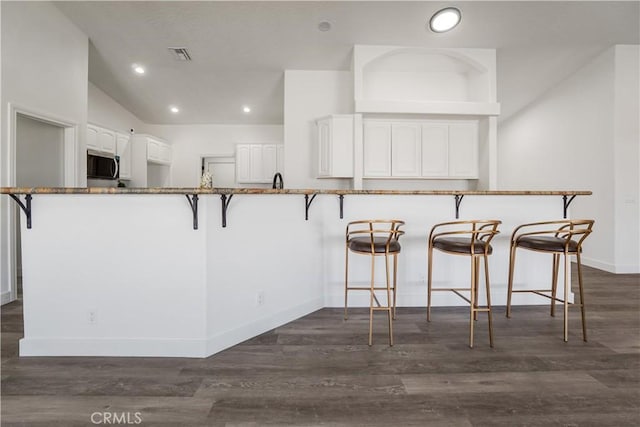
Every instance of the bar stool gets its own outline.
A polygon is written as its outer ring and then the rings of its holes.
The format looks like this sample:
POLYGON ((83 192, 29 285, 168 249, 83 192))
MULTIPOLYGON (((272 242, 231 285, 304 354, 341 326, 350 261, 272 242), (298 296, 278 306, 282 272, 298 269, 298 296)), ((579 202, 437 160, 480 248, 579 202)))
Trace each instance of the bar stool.
POLYGON ((368 290, 370 294, 369 327, 369 346, 372 346, 373 311, 387 311, 389 324, 389 345, 393 346, 392 323, 392 316, 395 320, 397 277, 397 257, 401 250, 398 238, 405 233, 398 229, 406 223, 400 220, 361 220, 348 223, 346 229, 345 252, 345 298, 344 319, 347 320, 348 290, 368 290), (359 254, 371 256, 371 278, 369 287, 348 287, 348 264, 350 251, 359 254), (375 260, 377 256, 385 256, 386 280, 386 287, 375 286, 374 280, 375 266, 375 260), (385 290, 387 295, 387 306, 381 305, 375 293, 376 290, 385 290), (393 286, 391 286, 389 271, 389 256, 393 256, 393 286), (390 295, 393 291, 393 299, 390 295))
POLYGON ((469 347, 473 349, 474 329, 474 322, 477 318, 477 314, 480 310, 488 313, 488 319, 490 346, 493 347, 493 338, 488 261, 488 257, 492 252, 491 241, 494 236, 499 233, 497 229, 501 221, 497 220, 471 220, 467 221, 458 221, 436 224, 431 230, 428 242, 428 284, 427 307, 427 321, 431 321, 431 302, 432 292, 439 291, 452 291, 470 304, 470 324, 469 347), (471 256, 471 273, 470 288, 432 288, 432 274, 433 252, 434 248, 448 254, 471 256), (480 258, 484 259, 485 280, 487 304, 485 308, 478 308, 478 290, 480 258), (469 299, 459 292, 469 291, 469 299))
POLYGON ((559 220, 524 224, 515 228, 511 236, 510 251, 509 274, 506 317, 511 318, 511 305, 512 293, 530 292, 551 299, 550 315, 555 317, 555 301, 562 302, 564 307, 564 341, 568 342, 568 296, 570 285, 568 277, 569 269, 569 256, 576 255, 580 300, 579 304, 574 303, 570 305, 578 305, 581 309, 581 315, 583 334, 583 341, 587 341, 584 298, 580 255, 583 242, 592 230, 594 220, 559 220), (551 289, 533 290, 513 290, 513 280, 516 252, 518 248, 553 254, 551 289), (564 255, 564 294, 562 300, 556 297, 558 273, 560 255, 564 255), (549 296, 542 292, 550 292, 549 296))

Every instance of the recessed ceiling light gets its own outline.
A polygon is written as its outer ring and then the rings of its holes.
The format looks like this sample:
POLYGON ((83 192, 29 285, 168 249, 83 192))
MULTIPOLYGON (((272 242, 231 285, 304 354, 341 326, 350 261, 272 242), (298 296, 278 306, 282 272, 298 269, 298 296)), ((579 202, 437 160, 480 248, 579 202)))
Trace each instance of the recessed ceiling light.
POLYGON ((137 64, 133 64, 132 67, 135 73, 136 72, 138 74, 144 74, 145 72, 145 68, 142 66, 137 64))
POLYGON ((319 23, 318 26, 319 31, 326 32, 330 30, 331 28, 331 23, 327 21, 323 21, 319 23))
POLYGON ((245 113, 249 113, 251 112, 251 108, 248 106, 243 106, 243 112, 245 113))
POLYGON ((178 113, 180 111, 179 108, 175 107, 176 106, 171 106, 170 109, 171 112, 174 113, 178 113))
POLYGON ((452 29, 458 25, 461 19, 461 13, 459 9, 453 7, 449 7, 440 10, 434 14, 431 18, 429 22, 429 27, 431 31, 439 33, 446 32, 452 29))

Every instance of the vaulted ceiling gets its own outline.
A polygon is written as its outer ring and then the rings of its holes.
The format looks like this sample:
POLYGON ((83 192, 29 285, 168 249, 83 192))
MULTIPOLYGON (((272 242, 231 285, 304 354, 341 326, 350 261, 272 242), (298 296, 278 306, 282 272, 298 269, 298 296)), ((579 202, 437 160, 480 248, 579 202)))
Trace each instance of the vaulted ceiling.
POLYGON ((498 100, 502 105, 501 119, 509 117, 578 69, 611 44, 640 44, 639 1, 504 2, 358 1, 200 2, 178 1, 155 2, 139 1, 75 1, 56 3, 57 7, 90 38, 89 80, 146 123, 179 124, 215 123, 224 124, 283 124, 284 69, 349 70, 353 44, 444 47, 496 48, 498 61, 498 100), (443 7, 453 5, 462 10, 462 23, 450 33, 436 34, 426 28, 430 15, 443 7), (192 57, 190 62, 176 61, 167 47, 187 47, 192 57), (146 66, 145 75, 137 75, 131 71, 133 62, 146 66), (322 32, 318 27, 321 22, 330 22, 331 30, 322 32), (168 105, 178 105, 181 113, 171 114, 168 105), (242 112, 243 104, 252 107, 250 115, 242 112))

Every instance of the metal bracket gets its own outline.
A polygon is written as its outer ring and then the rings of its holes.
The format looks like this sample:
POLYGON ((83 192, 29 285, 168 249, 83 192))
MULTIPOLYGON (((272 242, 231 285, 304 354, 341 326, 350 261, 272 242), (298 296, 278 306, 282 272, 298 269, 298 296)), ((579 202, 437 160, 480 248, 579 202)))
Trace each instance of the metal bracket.
POLYGON ((344 195, 340 194, 339 196, 340 214, 340 219, 343 219, 343 209, 344 195))
POLYGON ((8 195, 18 204, 25 214, 27 222, 27 229, 31 229, 32 227, 31 205, 32 195, 26 193, 25 200, 26 205, 22 203, 18 195, 12 194, 8 195))
POLYGON ((228 199, 226 194, 222 194, 221 197, 222 205, 222 228, 226 228, 227 209, 230 202, 233 196, 233 194, 229 194, 228 199))
POLYGON ((567 211, 569 206, 576 196, 575 194, 568 199, 567 200, 568 196, 567 195, 563 195, 563 218, 566 219, 567 217, 567 211))
POLYGON ((308 214, 309 208, 311 204, 315 198, 317 194, 313 194, 313 195, 310 200, 308 194, 305 194, 305 220, 308 220, 308 214))
POLYGON ((184 194, 187 199, 191 207, 193 215, 193 229, 196 230, 198 229, 198 201, 199 197, 196 193, 190 196, 189 194, 184 194))
POLYGON ((455 195, 455 218, 458 219, 459 219, 459 208, 464 195, 455 195))

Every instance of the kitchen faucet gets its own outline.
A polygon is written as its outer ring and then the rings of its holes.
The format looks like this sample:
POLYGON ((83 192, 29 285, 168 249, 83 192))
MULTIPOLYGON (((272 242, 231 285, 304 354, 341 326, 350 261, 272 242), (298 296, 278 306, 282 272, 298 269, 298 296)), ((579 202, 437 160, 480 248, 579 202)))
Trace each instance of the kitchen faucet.
POLYGON ((283 189, 284 184, 283 183, 283 178, 280 172, 277 172, 274 176, 273 178, 272 189, 283 189), (279 183, 278 181, 279 178, 279 183))

